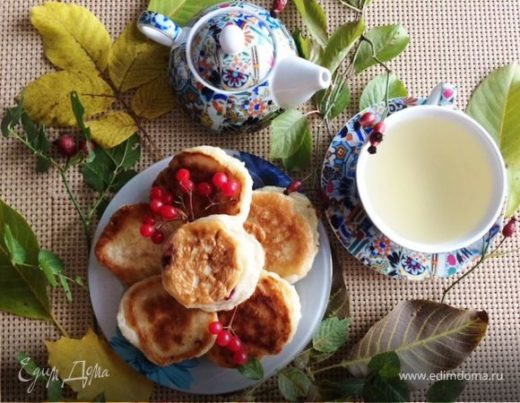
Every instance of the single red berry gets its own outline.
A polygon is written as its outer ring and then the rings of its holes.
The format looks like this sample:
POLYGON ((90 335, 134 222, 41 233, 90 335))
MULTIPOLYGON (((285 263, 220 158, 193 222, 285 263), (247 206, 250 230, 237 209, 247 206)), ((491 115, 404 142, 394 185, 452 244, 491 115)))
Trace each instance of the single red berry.
POLYGON ((206 182, 202 182, 197 185, 197 193, 202 196, 208 197, 212 194, 213 190, 212 186, 208 183, 206 182))
POLYGON ((180 185, 183 191, 184 191, 187 193, 193 191, 194 187, 194 182, 189 179, 186 180, 181 182, 180 181, 180 185))
POLYGON ((286 194, 288 194, 299 191, 302 185, 302 182, 298 180, 294 180, 287 186, 286 190, 286 194))
POLYGON ((223 324, 219 321, 214 321, 209 324, 209 333, 214 335, 218 335, 223 329, 223 324))
POLYGON ((164 233, 160 231, 155 231, 151 237, 153 243, 158 244, 162 243, 164 240, 164 233))
POLYGON ((381 121, 376 124, 375 124, 373 128, 374 132, 378 132, 382 134, 384 134, 384 133, 386 129, 386 123, 383 121, 381 121))
POLYGON ((221 188, 222 191, 225 196, 230 197, 235 196, 238 192, 240 188, 240 184, 236 180, 232 179, 229 179, 221 188))
POLYGON ((145 224, 154 225, 155 223, 155 219, 152 217, 148 215, 144 217, 142 223, 145 224))
POLYGON ((164 204, 171 205, 173 202, 173 195, 165 191, 161 199, 161 200, 164 204))
POLYGON ((514 234, 516 230, 516 220, 513 216, 503 228, 502 231, 502 235, 505 237, 512 237, 514 234))
POLYGON ((374 124, 376 119, 376 115, 374 113, 370 112, 366 112, 360 117, 359 122, 361 126, 365 128, 370 127, 374 124))
POLYGON ((160 211, 162 207, 164 204, 161 199, 155 198, 150 201, 150 209, 155 213, 160 213, 160 211))
POLYGON ((226 174, 223 172, 216 172, 213 176, 212 181, 215 186, 220 189, 221 189, 224 184, 228 182, 228 178, 226 174))
POLYGON ((151 188, 149 195, 150 200, 157 199, 162 199, 165 193, 162 188, 155 186, 151 188))
POLYGON ((234 336, 235 337, 232 337, 228 345, 228 349, 233 352, 238 352, 236 351, 242 350, 242 343, 240 339, 238 337, 234 336))
POLYGON ((242 365, 246 364, 248 360, 248 356, 246 352, 244 350, 240 350, 240 351, 235 352, 233 356, 233 361, 238 365, 242 365))
POLYGON ((71 157, 76 154, 77 150, 77 145, 76 140, 74 136, 68 134, 64 134, 57 139, 55 143, 59 151, 62 155, 67 157, 71 157))
POLYGON ((371 145, 368 149, 368 152, 371 154, 376 154, 377 152, 377 147, 375 145, 371 145))
POLYGON ((190 179, 191 175, 189 170, 185 168, 180 168, 176 173, 176 178, 179 183, 181 183, 190 179))
POLYGON ((221 347, 227 347, 231 340, 231 336, 229 332, 226 330, 222 330, 218 335, 216 340, 216 344, 221 347))
POLYGON ((142 224, 140 228, 140 232, 143 237, 150 237, 154 234, 155 230, 154 226, 150 224, 142 224))
POLYGON ((162 217, 166 220, 174 220, 178 217, 178 213, 176 209, 176 208, 171 205, 163 205, 160 209, 160 213, 162 217))
POLYGON ((370 134, 369 139, 370 143, 377 146, 379 143, 383 141, 383 134, 379 132, 374 131, 370 134), (375 143, 376 143, 378 144, 374 144, 375 143))

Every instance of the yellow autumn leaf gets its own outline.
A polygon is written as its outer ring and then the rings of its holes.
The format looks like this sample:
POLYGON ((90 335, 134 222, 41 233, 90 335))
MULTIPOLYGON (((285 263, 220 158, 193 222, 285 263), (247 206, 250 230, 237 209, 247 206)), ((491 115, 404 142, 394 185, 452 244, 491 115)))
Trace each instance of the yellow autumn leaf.
POLYGON ((174 95, 172 90, 170 87, 168 78, 166 74, 154 80, 139 87, 136 92, 132 100, 131 106, 134 112, 140 117, 148 119, 154 119, 171 111, 174 106, 174 95))
POLYGON ((71 105, 70 94, 73 90, 77 92, 85 109, 85 117, 89 117, 107 110, 114 103, 113 92, 109 85, 97 75, 88 75, 78 72, 60 71, 47 74, 28 84, 23 93, 25 108, 30 117, 34 120, 45 125, 62 127, 75 126, 76 122, 71 105))
POLYGON ((49 356, 49 364, 57 369, 61 379, 76 392, 78 401, 92 401, 96 396, 103 394, 106 401, 148 401, 153 391, 153 383, 132 369, 101 339, 90 329, 82 339, 75 339, 63 337, 54 342, 45 341, 49 356))
POLYGON ((126 140, 139 130, 138 129, 134 120, 131 116, 124 112, 119 111, 109 113, 99 120, 93 120, 86 123, 90 129, 93 140, 103 148, 111 148, 116 146, 126 140))
POLYGON ((130 23, 116 40, 109 54, 108 67, 109 76, 118 90, 125 92, 149 82, 163 75, 168 70, 169 48, 154 43, 146 39, 138 30, 135 23, 130 23))
POLYGON ((105 70, 112 41, 108 32, 104 26, 94 14, 84 7, 78 5, 54 2, 48 2, 43 5, 34 7, 31 12, 31 21, 42 37, 45 53, 50 62, 61 69, 86 73, 94 73, 105 70))

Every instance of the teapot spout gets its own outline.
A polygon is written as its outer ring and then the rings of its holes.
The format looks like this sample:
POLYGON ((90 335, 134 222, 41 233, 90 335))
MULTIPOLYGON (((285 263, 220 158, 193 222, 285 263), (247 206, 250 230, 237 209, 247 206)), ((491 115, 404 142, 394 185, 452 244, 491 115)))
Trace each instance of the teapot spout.
POLYGON ((281 60, 275 65, 270 85, 271 92, 276 103, 282 108, 286 109, 295 107, 311 98, 317 91, 328 88, 331 83, 331 74, 329 70, 316 64, 299 57, 287 57, 281 60))

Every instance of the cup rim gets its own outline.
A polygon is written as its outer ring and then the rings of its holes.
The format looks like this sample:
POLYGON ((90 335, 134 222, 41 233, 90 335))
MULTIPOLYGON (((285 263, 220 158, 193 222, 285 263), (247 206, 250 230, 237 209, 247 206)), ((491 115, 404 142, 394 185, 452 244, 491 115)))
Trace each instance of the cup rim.
POLYGON ((494 192, 492 204, 482 222, 477 228, 466 236, 459 239, 438 243, 426 243, 409 239, 399 234, 394 230, 378 215, 369 199, 367 188, 363 180, 367 159, 370 155, 367 148, 371 145, 368 141, 360 148, 356 170, 356 184, 359 196, 366 213, 373 223, 384 235, 397 244, 410 250, 425 253, 448 253, 469 246, 483 237, 497 221, 502 211, 507 191, 507 175, 504 161, 501 153, 496 143, 486 129, 475 120, 463 112, 436 105, 423 105, 416 107, 411 107, 394 113, 385 120, 387 127, 395 122, 404 120, 410 115, 442 115, 447 116, 451 119, 474 127, 469 129, 472 133, 478 136, 480 144, 486 149, 492 160, 490 166, 493 166, 493 181, 497 184, 498 192, 494 192))

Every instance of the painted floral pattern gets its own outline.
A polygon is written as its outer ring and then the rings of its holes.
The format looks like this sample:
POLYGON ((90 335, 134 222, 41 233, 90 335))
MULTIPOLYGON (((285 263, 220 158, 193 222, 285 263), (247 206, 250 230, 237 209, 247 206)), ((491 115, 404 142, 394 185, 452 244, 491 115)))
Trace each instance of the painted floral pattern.
POLYGON ((273 118, 279 114, 279 108, 275 103, 269 87, 268 81, 262 78, 262 72, 254 70, 258 64, 266 65, 269 71, 274 64, 274 52, 266 53, 265 49, 273 46, 270 41, 276 40, 277 55, 297 55, 296 46, 290 34, 277 18, 272 18, 267 10, 249 3, 239 1, 217 5, 207 10, 206 13, 219 9, 231 6, 243 9, 243 13, 231 13, 215 26, 203 28, 200 34, 195 36, 192 43, 191 56, 199 76, 205 82, 200 82, 198 78, 191 73, 187 61, 186 46, 182 45, 172 51, 170 61, 170 78, 171 84, 179 99, 181 104, 195 120, 216 131, 253 131, 267 124, 273 118), (250 52, 243 52, 239 55, 227 55, 218 51, 217 38, 221 28, 231 20, 244 29, 246 40, 255 44, 250 52), (214 88, 209 87, 205 83, 211 84, 214 88), (265 36, 272 34, 272 38, 265 36), (226 92, 217 90, 220 88, 226 92))
MULTIPOLYGON (((356 115, 338 132, 325 155, 321 178, 322 189, 327 206, 326 215, 333 230, 341 243, 348 251, 365 265, 389 277, 421 280, 432 276, 443 277, 451 276, 472 265, 481 255, 483 244, 489 243, 498 232, 499 224, 495 225, 483 239, 468 247, 450 253, 438 254, 425 254, 408 250, 392 242, 378 230, 365 213, 357 190, 356 179, 356 165, 360 149, 370 134, 371 129, 361 129, 357 123, 364 110, 356 115)), ((428 101, 424 96, 392 99, 389 106, 390 113, 395 113, 408 107, 419 107, 428 101)), ((439 96, 438 104, 442 106, 453 107, 456 95, 456 87, 445 84, 439 96)), ((384 112, 384 104, 379 104, 367 109, 379 116, 384 112)))

